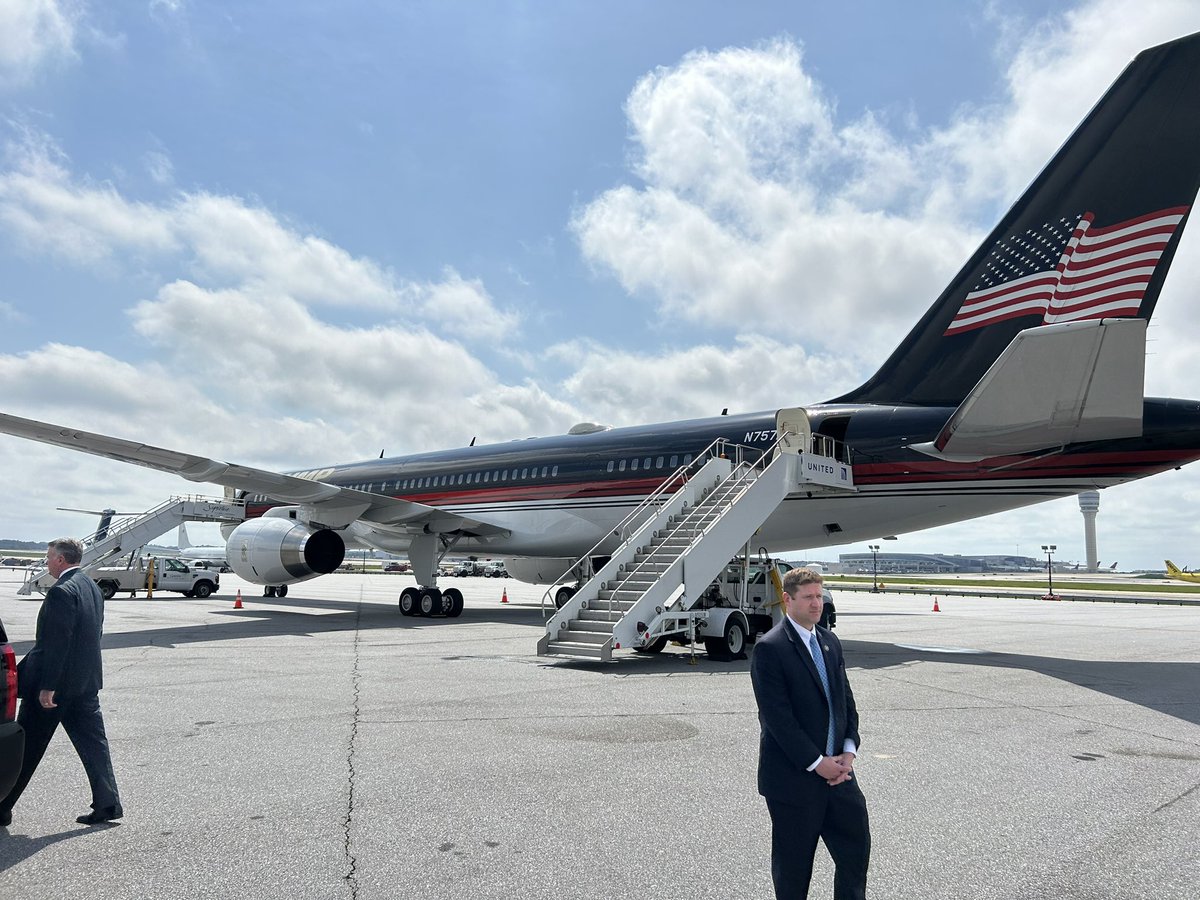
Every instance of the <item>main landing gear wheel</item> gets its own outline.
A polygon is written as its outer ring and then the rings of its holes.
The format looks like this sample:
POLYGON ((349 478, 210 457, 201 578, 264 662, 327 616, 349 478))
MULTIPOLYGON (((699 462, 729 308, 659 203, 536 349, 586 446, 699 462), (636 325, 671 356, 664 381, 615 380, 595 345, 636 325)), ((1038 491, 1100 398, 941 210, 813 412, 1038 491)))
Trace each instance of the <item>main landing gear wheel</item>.
POLYGON ((265 586, 263 590, 263 597, 272 598, 276 596, 276 588, 273 586, 265 586))
POLYGON ((280 598, 286 597, 288 593, 288 585, 281 585, 277 587, 276 594, 280 598))
POLYGON ((403 590, 399 598, 399 609, 401 614, 405 616, 411 616, 415 615, 418 609, 420 595, 420 591, 414 587, 408 587, 403 590))
POLYGON ((419 600, 419 612, 421 616, 428 617, 440 614, 442 610, 442 592, 436 588, 425 588, 421 590, 419 600))
POLYGON ((442 614, 448 617, 453 618, 460 616, 464 608, 464 599, 461 591, 455 588, 451 588, 442 593, 442 614))
POLYGON ((556 609, 561 609, 572 598, 576 591, 574 587, 568 586, 561 586, 555 591, 554 598, 556 609))

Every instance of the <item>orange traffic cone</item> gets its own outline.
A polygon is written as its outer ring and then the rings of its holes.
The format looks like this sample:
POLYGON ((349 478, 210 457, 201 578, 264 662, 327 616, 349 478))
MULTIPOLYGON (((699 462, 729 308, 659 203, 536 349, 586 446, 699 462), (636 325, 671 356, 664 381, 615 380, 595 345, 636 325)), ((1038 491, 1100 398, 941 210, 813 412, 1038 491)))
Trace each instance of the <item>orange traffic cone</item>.
POLYGON ((937 596, 935 598, 932 611, 935 612, 940 612, 939 605, 937 596))
POLYGON ((502 593, 502 598, 500 602, 503 604, 507 604, 509 602, 507 596, 507 591, 505 586, 502 593))
POLYGON ((234 606, 233 609, 243 609, 242 597, 240 589, 237 590, 234 606))

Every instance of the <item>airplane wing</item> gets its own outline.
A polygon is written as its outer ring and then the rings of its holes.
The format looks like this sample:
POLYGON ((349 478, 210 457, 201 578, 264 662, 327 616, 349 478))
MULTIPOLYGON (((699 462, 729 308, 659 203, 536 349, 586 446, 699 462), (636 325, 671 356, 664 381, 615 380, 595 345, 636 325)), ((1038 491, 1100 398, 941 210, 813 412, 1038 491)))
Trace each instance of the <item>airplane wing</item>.
POLYGON ((506 535, 509 529, 474 518, 462 516, 423 504, 338 486, 282 473, 229 463, 140 443, 0 413, 0 432, 32 440, 173 474, 194 482, 207 482, 266 496, 277 502, 301 506, 306 521, 330 528, 342 528, 358 518, 376 524, 398 526, 412 532, 453 533, 474 536, 506 535))

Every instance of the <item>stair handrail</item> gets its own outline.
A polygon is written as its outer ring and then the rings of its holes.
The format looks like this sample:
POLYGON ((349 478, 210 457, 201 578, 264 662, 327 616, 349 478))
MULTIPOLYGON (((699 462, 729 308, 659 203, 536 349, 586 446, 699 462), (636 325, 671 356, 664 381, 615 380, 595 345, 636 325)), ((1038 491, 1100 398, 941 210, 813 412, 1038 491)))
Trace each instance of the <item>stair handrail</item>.
MULTIPOLYGON (((729 474, 706 494, 706 498, 723 487, 732 483, 744 482, 734 498, 726 501, 726 508, 732 506, 749 488, 752 483, 757 480, 757 475, 752 479, 747 478, 761 466, 762 471, 778 457, 777 448, 793 432, 785 432, 752 463, 746 462, 740 452, 729 474)), ((623 582, 631 580, 650 559, 649 555, 646 560, 639 563, 630 571, 624 574, 623 582)), ((688 516, 683 516, 665 536, 667 540, 686 524, 688 516)), ((715 519, 698 534, 689 546, 693 546, 700 541, 716 523, 715 519)), ((615 601, 615 589, 614 596, 608 599, 608 611, 613 613, 615 601)), ((703 499, 693 507, 693 512, 703 504, 703 499)), ((731 445, 741 449, 758 449, 749 448, 744 445, 731 445)))
MULTIPOLYGON (((670 488, 681 486, 710 459, 723 455, 720 450, 726 447, 738 448, 739 460, 743 449, 758 449, 735 443, 720 436, 696 454, 691 461, 675 470, 638 505, 587 551, 564 570, 560 575, 553 579, 541 599, 540 605, 544 621, 548 620, 557 610, 547 615, 547 603, 553 604, 550 595, 561 580, 592 557, 609 538, 615 535, 623 544, 636 528, 630 527, 633 521, 640 516, 651 506, 659 505, 670 488)), ((768 450, 762 451, 764 456, 768 454, 779 444, 777 440, 768 450)))
MULTIPOLYGON (((556 607, 547 616, 547 605, 553 606, 551 595, 560 580, 585 563, 614 534, 623 544, 635 530, 632 523, 650 507, 659 505, 670 487, 685 484, 694 467, 696 473, 711 459, 722 457, 729 458, 729 452, 733 451, 733 469, 730 476, 741 468, 750 452, 758 454, 753 465, 757 465, 778 455, 778 448, 793 432, 785 431, 766 449, 738 443, 723 437, 716 438, 693 458, 691 462, 677 469, 590 549, 555 578, 541 597, 540 608, 545 622, 558 611, 556 607)), ((729 476, 720 483, 729 482, 729 476)))
MULTIPOLYGON (((144 512, 111 519, 108 524, 79 540, 83 548, 82 569, 87 572, 113 557, 113 552, 98 552, 92 559, 88 557, 104 542, 115 539, 185 503, 217 503, 244 508, 245 500, 230 498, 217 498, 196 494, 172 495, 158 505, 144 512)), ((19 594, 29 594, 48 570, 44 562, 28 567, 22 588, 18 590, 19 594)), ((124 549, 119 545, 112 549, 119 552, 124 549)))

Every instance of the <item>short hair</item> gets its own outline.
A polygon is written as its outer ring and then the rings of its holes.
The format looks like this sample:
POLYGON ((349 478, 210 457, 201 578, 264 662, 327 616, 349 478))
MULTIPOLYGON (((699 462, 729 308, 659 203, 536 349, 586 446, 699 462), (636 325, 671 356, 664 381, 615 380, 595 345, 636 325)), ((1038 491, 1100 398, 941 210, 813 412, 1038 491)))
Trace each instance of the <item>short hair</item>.
POLYGON ((789 570, 783 577, 782 582, 783 590, 790 595, 794 595, 802 585, 812 583, 823 584, 823 578, 819 573, 809 568, 802 567, 789 570))
POLYGON ((82 561, 83 547, 79 540, 72 538, 60 538, 50 541, 47 545, 49 549, 53 549, 70 565, 77 565, 82 561))

